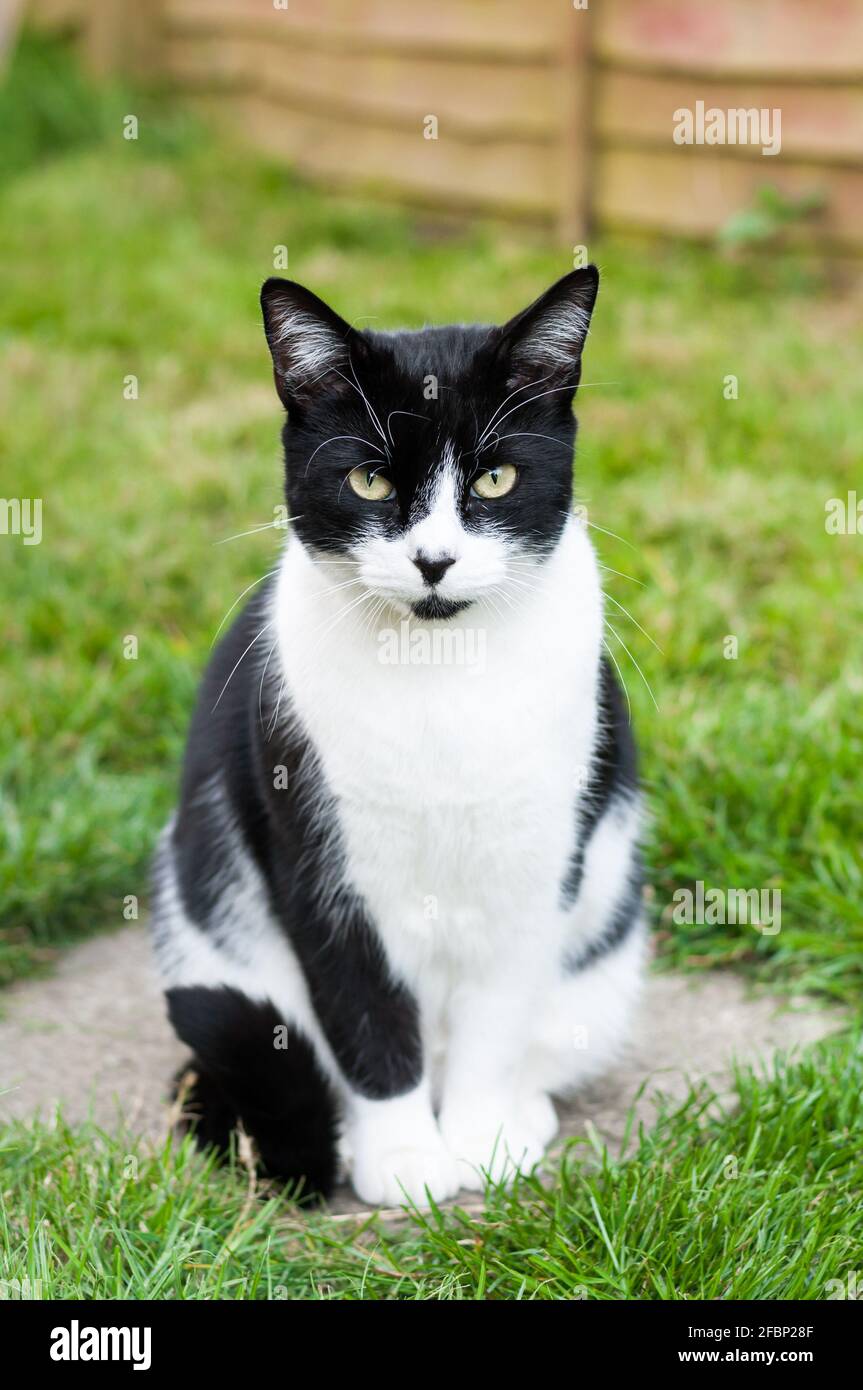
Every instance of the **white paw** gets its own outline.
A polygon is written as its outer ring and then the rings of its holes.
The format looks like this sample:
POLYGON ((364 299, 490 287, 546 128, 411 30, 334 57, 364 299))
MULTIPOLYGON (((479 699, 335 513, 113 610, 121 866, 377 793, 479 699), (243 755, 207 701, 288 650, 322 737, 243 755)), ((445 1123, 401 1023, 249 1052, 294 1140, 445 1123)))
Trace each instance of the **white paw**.
POLYGON ((543 1092, 536 1092, 523 1097, 518 1107, 519 1117, 537 1136, 544 1150, 558 1133, 559 1123, 555 1107, 549 1096, 543 1092))
POLYGON ((480 1121, 475 1113, 443 1114, 440 1128, 448 1148, 458 1165, 460 1187, 482 1192, 488 1179, 495 1183, 511 1183, 517 1172, 529 1174, 541 1160, 547 1145, 557 1131, 557 1119, 552 1102, 544 1093, 525 1098, 507 1111, 486 1112, 480 1121))
POLYGON ((430 1198, 437 1203, 455 1195, 459 1185, 458 1167, 442 1141, 438 1138, 421 1146, 407 1143, 399 1147, 379 1148, 367 1142, 357 1147, 353 1159, 352 1184, 356 1193, 362 1201, 374 1206, 397 1206, 409 1201, 420 1207, 428 1207, 430 1198))

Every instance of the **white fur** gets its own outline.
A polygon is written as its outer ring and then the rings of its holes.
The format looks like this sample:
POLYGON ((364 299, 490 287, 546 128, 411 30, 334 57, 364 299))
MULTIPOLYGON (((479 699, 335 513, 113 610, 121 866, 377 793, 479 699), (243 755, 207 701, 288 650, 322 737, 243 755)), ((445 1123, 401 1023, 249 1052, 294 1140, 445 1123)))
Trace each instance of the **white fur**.
POLYGON ((520 346, 520 353, 530 360, 554 367, 572 368, 579 357, 589 330, 590 313, 572 300, 564 300, 556 305, 553 313, 544 313, 520 346))
POLYGON ((473 601, 483 596, 495 598, 507 577, 506 549, 497 535, 487 526, 481 533, 468 532, 461 524, 456 503, 456 478, 452 446, 447 445, 442 452, 443 465, 435 474, 435 491, 431 497, 423 499, 422 515, 399 537, 372 536, 357 547, 357 578, 366 589, 390 600, 401 615, 410 612, 410 604, 427 596, 428 590, 414 560, 420 552, 430 561, 447 555, 456 561, 437 586, 437 593, 444 599, 473 601))
POLYGON ((314 315, 276 302, 271 307, 273 330, 273 352, 280 374, 287 380, 300 382, 313 379, 327 368, 345 360, 346 356, 344 345, 333 330, 314 315))

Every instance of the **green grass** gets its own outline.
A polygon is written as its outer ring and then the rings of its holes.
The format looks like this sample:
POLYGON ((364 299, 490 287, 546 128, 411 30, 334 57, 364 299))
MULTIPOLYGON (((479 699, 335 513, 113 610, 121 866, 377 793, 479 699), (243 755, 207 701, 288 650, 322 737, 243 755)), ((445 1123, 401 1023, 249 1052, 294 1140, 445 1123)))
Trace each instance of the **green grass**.
POLYGON ((706 1087, 667 1114, 655 1130, 635 1136, 635 1155, 620 1163, 601 1150, 568 1149, 553 1187, 524 1179, 514 1192, 489 1191, 483 1211, 415 1213, 393 1226, 379 1220, 308 1215, 281 1199, 250 1195, 244 1171, 214 1170, 187 1145, 150 1154, 130 1140, 87 1128, 12 1127, 0 1140, 3 1203, 0 1277, 44 1298, 321 1299, 825 1299, 861 1274, 863 1160, 858 1136, 863 1118, 863 1051, 848 1038, 825 1046, 767 1080, 747 1069, 738 1075, 733 1098, 723 1107, 706 1087))
MULTIPOLYGON (((268 519, 279 501, 278 414, 255 298, 278 245, 289 246, 289 272, 332 298, 347 317, 374 316, 379 325, 509 315, 570 264, 567 246, 549 250, 518 232, 487 231, 452 240, 404 214, 326 197, 251 156, 214 144, 160 100, 89 96, 77 125, 67 126, 64 80, 78 101, 79 82, 51 49, 37 47, 11 82, 18 119, 0 137, 0 254, 8 274, 0 331, 0 446, 6 490, 43 499, 43 542, 34 547, 4 536, 0 549, 6 647, 0 733, 3 768, 0 971, 5 980, 33 968, 53 945, 120 921, 125 895, 146 896, 146 857, 172 802, 186 719, 213 634, 232 599, 272 562, 278 541, 266 533, 215 544, 268 519), (121 111, 141 113, 138 143, 122 139, 121 111), (27 78, 39 63, 50 68, 51 101, 27 78), (124 635, 139 638, 139 660, 124 660, 124 635), (127 374, 139 377, 139 400, 123 399, 127 374)), ((770 978, 858 999, 862 982, 860 732, 860 538, 825 533, 824 502, 856 485, 860 316, 818 276, 791 263, 746 268, 694 249, 592 246, 605 276, 586 364, 577 486, 595 524, 625 539, 593 531, 604 561, 642 584, 608 573, 609 591, 664 648, 661 656, 619 609, 614 625, 656 693, 657 713, 629 655, 611 638, 630 691, 654 816, 649 868, 661 950, 677 963, 756 965, 770 978), (782 933, 769 938, 748 927, 678 927, 670 919, 673 890, 700 879, 715 887, 782 888, 782 933), (723 399, 726 374, 739 377, 739 400, 723 399), (738 637, 738 660, 724 659, 724 635, 738 637)))
MULTIPOLYGON (((272 564, 279 540, 269 532, 215 544, 270 519, 280 499, 279 416, 255 298, 278 245, 288 245, 290 273, 331 298, 348 318, 371 315, 379 325, 508 316, 572 263, 569 247, 546 248, 524 233, 485 230, 454 239, 426 222, 367 203, 334 201, 252 156, 209 140, 161 99, 90 93, 52 47, 26 46, 5 104, 16 113, 0 134, 0 255, 7 272, 0 328, 0 445, 5 493, 43 498, 43 543, 1 538, 4 656, 0 979, 35 969, 57 944, 120 922, 126 895, 146 896, 146 865, 158 827, 171 809, 189 706, 219 620, 237 594, 272 564), (122 112, 139 113, 139 140, 122 139, 122 112), (139 659, 124 660, 123 638, 137 636, 139 659), (139 399, 124 400, 124 378, 138 376, 139 399)), ((861 982, 861 802, 860 537, 825 533, 824 502, 853 488, 859 469, 860 313, 816 271, 788 262, 735 265, 693 248, 600 244, 590 247, 605 275, 586 363, 577 482, 593 523, 625 539, 594 531, 604 562, 641 583, 608 573, 608 591, 663 648, 662 656, 617 608, 615 626, 656 694, 657 713, 632 660, 612 637, 637 720, 654 820, 649 852, 660 951, 673 962, 758 967, 762 977, 858 1000, 861 982), (702 878, 709 886, 782 889, 782 932, 768 937, 749 927, 678 926, 670 920, 672 892, 702 878), (739 400, 723 399, 725 374, 739 377, 739 400), (739 639, 736 661, 722 654, 727 633, 739 639)))
MULTIPOLYGON (((279 417, 255 299, 280 244, 289 247, 289 273, 331 298, 348 319, 374 315, 378 326, 510 315, 571 265, 571 247, 548 247, 524 232, 482 228, 455 238, 433 223, 363 201, 333 200, 270 165, 208 137, 160 97, 90 89, 54 45, 26 44, 0 97, 0 253, 6 272, 0 323, 0 492, 43 499, 42 544, 0 535, 3 656, 0 692, 0 981, 42 969, 60 945, 122 923, 126 895, 147 896, 147 858, 174 797, 186 721, 215 630, 234 597, 273 563, 279 540, 266 532, 216 544, 271 519, 280 500, 279 417), (122 140, 122 115, 139 115, 140 140, 122 140), (128 375, 139 378, 138 400, 123 399, 128 375), (138 660, 123 658, 127 635, 138 638, 138 660)), ((608 572, 608 591, 663 648, 661 655, 619 609, 613 645, 630 692, 653 814, 649 851, 653 917, 662 960, 694 967, 735 965, 777 988, 812 989, 859 1007, 862 973, 860 626, 862 537, 827 535, 824 503, 855 488, 859 471, 859 384, 863 363, 859 292, 813 264, 722 261, 706 249, 606 242, 590 247, 605 276, 586 363, 577 481, 604 563, 640 582, 608 572), (671 920, 672 893, 700 879, 714 887, 782 889, 782 932, 770 937, 745 926, 682 926, 671 920), (739 400, 722 397, 727 374, 739 377, 739 400), (737 659, 723 656, 726 635, 738 637, 737 659)), ((246 1174, 212 1170, 187 1145, 152 1155, 131 1138, 38 1123, 0 1132, 1 1278, 41 1280, 43 1297, 573 1298, 817 1298, 861 1264, 861 1053, 849 1038, 826 1045, 769 1080, 744 1071, 724 1115, 706 1091, 692 1096, 620 1162, 576 1144, 549 1190, 526 1181, 512 1194, 490 1191, 483 1213, 417 1216, 397 1228, 303 1215, 281 1199, 245 1201, 246 1174)))

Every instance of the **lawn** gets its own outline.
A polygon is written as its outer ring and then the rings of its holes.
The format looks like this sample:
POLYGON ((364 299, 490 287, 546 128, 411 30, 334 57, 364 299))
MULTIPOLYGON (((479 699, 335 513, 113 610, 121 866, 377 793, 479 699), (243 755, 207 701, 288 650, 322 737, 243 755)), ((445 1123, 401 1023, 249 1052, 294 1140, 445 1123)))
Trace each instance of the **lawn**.
MULTIPOLYGON (((42 543, 0 535, 3 634, 0 835, 0 980, 46 968, 58 946, 122 924, 132 895, 146 911, 148 855, 174 797, 187 716, 216 628, 236 596, 274 563, 283 536, 265 528, 280 501, 279 414, 257 307, 257 289, 287 246, 290 274, 331 300, 346 317, 385 325, 507 317, 572 265, 572 249, 514 229, 461 232, 368 202, 336 200, 200 130, 161 97, 90 91, 54 47, 27 45, 0 99, 0 255, 6 271, 0 323, 0 461, 3 496, 42 499, 42 543), (122 116, 139 114, 139 139, 124 140, 122 116)), ((651 906, 660 964, 744 970, 776 990, 812 990, 859 1007, 863 979, 860 649, 862 536, 827 533, 825 504, 859 486, 860 383, 863 367, 860 282, 821 259, 722 260, 712 249, 605 240, 589 247, 604 276, 586 359, 576 480, 606 572, 613 648, 628 688, 653 815, 649 844, 651 906), (781 932, 675 922, 672 894, 697 882, 721 888, 782 890, 781 932)), ((848 1136, 859 1126, 860 1059, 848 1041, 830 1046, 773 1081, 741 1079, 740 1107, 724 1126, 700 1127, 701 1101, 668 1120, 628 1163, 592 1169, 574 1154, 552 1195, 493 1196, 480 1228, 451 1219, 415 1227, 389 1251, 293 1221, 291 1243, 278 1246, 272 1204, 256 1207, 236 1237, 237 1184, 222 1174, 203 1189, 187 1153, 142 1159, 138 1181, 117 1181, 123 1145, 85 1133, 8 1131, 10 1211, 23 1188, 50 1218, 50 1231, 29 1223, 30 1258, 53 1292, 263 1292, 274 1282, 313 1296, 555 1296, 579 1283, 598 1296, 794 1296, 846 1260, 861 1176, 848 1136), (749 1155, 741 1180, 724 1186, 719 1169, 726 1154, 749 1155), (73 1235, 93 1218, 89 1244, 73 1235)), ((25 1237, 20 1209, 9 1233, 10 1251, 25 1237)))
POLYGON ((90 1130, 16 1126, 0 1138, 5 1207, 0 1206, 0 1251, 5 1251, 5 1279, 32 1297, 231 1299, 815 1299, 847 1297, 861 1277, 863 1159, 859 1138, 863 1112, 863 1053, 848 1041, 825 1048, 768 1079, 746 1070, 738 1078, 734 1099, 722 1112, 707 1089, 696 1093, 639 1141, 631 1159, 617 1163, 601 1151, 572 1145, 549 1189, 531 1178, 510 1192, 491 1190, 481 1211, 435 1211, 399 1222, 307 1215, 278 1196, 262 1202, 243 1171, 213 1171, 188 1145, 154 1154, 127 1137, 90 1130))

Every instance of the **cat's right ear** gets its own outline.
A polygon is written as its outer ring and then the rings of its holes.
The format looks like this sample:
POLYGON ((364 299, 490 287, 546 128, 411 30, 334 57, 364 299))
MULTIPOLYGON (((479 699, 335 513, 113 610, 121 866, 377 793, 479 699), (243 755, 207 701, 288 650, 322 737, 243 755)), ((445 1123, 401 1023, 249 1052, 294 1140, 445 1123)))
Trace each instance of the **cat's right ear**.
POLYGON ((534 382, 546 382, 546 390, 563 392, 570 386, 574 392, 580 382, 581 356, 598 290, 599 272, 594 264, 568 272, 533 303, 498 330, 499 351, 506 354, 508 369, 507 384, 510 390, 534 382))
POLYGON ((365 349, 365 343, 348 324, 317 296, 298 283, 272 276, 264 283, 261 293, 261 304, 266 335, 272 357, 276 389, 286 409, 301 408, 317 397, 347 388, 344 378, 350 375, 352 363, 365 349))

